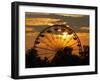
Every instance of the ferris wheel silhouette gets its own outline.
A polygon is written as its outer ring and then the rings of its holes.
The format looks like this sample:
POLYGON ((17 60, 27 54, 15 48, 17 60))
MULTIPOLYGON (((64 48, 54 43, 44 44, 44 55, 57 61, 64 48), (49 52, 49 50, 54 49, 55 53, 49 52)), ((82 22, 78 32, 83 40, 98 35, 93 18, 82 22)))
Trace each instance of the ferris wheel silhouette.
POLYGON ((59 50, 63 52, 65 47, 70 48, 72 48, 72 52, 73 56, 74 54, 78 56, 82 56, 82 47, 81 42, 75 31, 68 25, 64 24, 57 24, 50 26, 46 28, 42 31, 41 31, 35 40, 34 45, 34 49, 36 50, 39 57, 46 57, 50 60, 53 59, 53 58, 55 55, 59 50))

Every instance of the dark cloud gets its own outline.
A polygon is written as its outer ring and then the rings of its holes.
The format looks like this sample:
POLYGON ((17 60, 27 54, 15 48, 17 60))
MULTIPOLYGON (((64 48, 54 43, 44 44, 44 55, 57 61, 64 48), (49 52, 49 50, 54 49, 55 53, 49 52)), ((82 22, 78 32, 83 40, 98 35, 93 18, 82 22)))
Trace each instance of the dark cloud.
MULTIPOLYGON (((67 22, 73 29, 74 30, 77 32, 89 32, 89 30, 85 30, 88 29, 89 29, 89 15, 80 15, 79 13, 80 16, 74 17, 75 14, 72 15, 74 16, 70 16, 60 15, 57 13, 58 14, 52 13, 42 13, 30 12, 26 12, 26 16, 25 14, 26 18, 47 18, 56 19, 60 19, 61 22, 67 22), (83 29, 80 27, 88 27, 85 29, 83 29)), ((36 26, 31 26, 35 28, 35 30, 42 31, 42 29, 46 28, 48 25, 40 25, 36 26)), ((64 14, 65 14, 65 13, 64 12, 64 14)), ((55 23, 54 22, 54 24, 55 24, 55 23)), ((77 14, 77 15, 78 15, 78 14, 77 14)))

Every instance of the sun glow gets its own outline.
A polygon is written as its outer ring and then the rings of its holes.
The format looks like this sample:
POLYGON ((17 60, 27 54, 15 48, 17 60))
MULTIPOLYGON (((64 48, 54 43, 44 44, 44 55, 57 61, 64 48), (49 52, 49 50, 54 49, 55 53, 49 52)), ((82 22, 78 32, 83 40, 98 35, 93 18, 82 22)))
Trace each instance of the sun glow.
POLYGON ((65 39, 67 38, 68 34, 68 32, 63 32, 62 34, 62 38, 65 39))

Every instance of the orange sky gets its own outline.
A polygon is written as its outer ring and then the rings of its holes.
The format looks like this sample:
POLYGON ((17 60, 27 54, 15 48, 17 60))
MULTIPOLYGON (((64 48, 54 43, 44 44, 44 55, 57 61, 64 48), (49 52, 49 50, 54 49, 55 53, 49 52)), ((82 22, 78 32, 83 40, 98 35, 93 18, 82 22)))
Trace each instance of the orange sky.
MULTIPOLYGON (((26 50, 27 50, 33 47, 34 46, 34 42, 40 31, 41 28, 42 30, 42 27, 37 29, 39 29, 39 31, 35 28, 38 28, 33 26, 39 26, 37 27, 44 25, 48 26, 52 25, 57 22, 61 20, 62 19, 56 18, 58 19, 54 18, 55 19, 49 18, 42 18, 44 17, 40 18, 36 17, 38 18, 30 18, 26 17, 25 21, 26 19, 25 23, 26 22, 25 24, 26 26, 26 31, 25 42, 26 50)), ((76 28, 80 31, 76 33, 79 38, 81 42, 82 46, 85 45, 89 45, 89 32, 83 32, 85 31, 89 31, 89 27, 87 26, 83 26, 79 28, 76 28)), ((79 18, 84 16, 81 15, 73 15, 67 14, 69 15, 65 14, 59 14, 57 15, 70 16, 77 18, 78 17, 79 18)), ((73 44, 73 42, 72 40, 69 44, 71 44, 69 45, 73 44)), ((54 44, 57 43, 53 40, 51 40, 55 42, 54 44)), ((62 44, 59 43, 60 47, 62 44)), ((40 52, 44 52, 46 51, 42 51, 40 52)), ((63 40, 59 41, 62 42, 62 41, 63 40)), ((53 53, 52 51, 51 55, 53 53)), ((48 57, 50 56, 49 54, 48 57)), ((76 48, 75 46, 74 48, 76 48)))

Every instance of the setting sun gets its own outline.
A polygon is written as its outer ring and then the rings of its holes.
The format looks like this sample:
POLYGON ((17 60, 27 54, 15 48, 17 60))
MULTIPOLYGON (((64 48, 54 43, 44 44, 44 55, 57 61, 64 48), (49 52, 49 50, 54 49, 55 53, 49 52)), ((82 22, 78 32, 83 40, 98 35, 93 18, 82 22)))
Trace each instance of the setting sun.
POLYGON ((67 35, 68 37, 68 32, 63 32, 62 35, 63 33, 62 38, 65 39, 66 39, 67 35))

